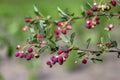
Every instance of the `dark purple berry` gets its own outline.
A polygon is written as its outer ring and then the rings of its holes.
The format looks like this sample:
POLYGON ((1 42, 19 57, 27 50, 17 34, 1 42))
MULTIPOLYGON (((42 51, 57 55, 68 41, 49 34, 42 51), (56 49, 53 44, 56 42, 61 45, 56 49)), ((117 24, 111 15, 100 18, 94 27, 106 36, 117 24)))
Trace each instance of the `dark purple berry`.
POLYGON ((69 57, 68 53, 65 53, 64 56, 64 58, 68 58, 69 57))
POLYGON ((97 6, 93 6, 92 9, 93 11, 97 11, 98 9, 98 7, 97 6))
POLYGON ((58 58, 58 62, 61 66, 63 64, 63 60, 64 61, 62 56, 59 56, 58 58))
POLYGON ((19 57, 22 58, 24 57, 24 54, 23 53, 19 53, 19 57))
POLYGON ((69 48, 65 48, 64 53, 69 53, 70 49, 69 51, 69 48))
POLYGON ((87 11, 86 12, 87 15, 91 15, 93 13, 89 10, 87 11))
POLYGON ((83 64, 86 64, 87 62, 86 58, 85 60, 84 58, 82 61, 83 64))
POLYGON ((47 61, 46 62, 47 65, 51 65, 51 61, 49 60, 47 61))
POLYGON ((33 48, 28 48, 28 52, 31 53, 33 52, 33 48))
POLYGON ((15 55, 17 57, 21 54, 18 52, 16 52, 15 55))
POLYGON ((67 32, 65 29, 60 31, 62 32, 60 33, 63 33, 65 35, 67 32))
POLYGON ((27 55, 26 58, 27 60, 31 60, 32 57, 31 54, 27 55))
POLYGON ((63 53, 63 51, 62 50, 58 50, 57 53, 59 55, 63 53))
POLYGON ((111 0, 111 2, 110 3, 114 6, 116 6, 117 3, 116 0, 111 0))

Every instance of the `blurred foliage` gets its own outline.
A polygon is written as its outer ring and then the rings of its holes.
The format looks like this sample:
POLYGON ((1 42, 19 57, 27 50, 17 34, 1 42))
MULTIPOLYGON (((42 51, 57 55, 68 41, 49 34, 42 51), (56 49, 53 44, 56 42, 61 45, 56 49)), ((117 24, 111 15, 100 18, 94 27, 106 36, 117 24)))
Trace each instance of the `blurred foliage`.
MULTIPOLYGON (((33 9, 33 5, 36 4, 38 8, 44 16, 46 16, 50 15, 54 19, 60 18, 57 10, 58 5, 61 9, 66 10, 68 7, 68 10, 72 13, 73 11, 76 16, 81 15, 81 12, 85 9, 87 9, 86 5, 86 1, 89 1, 87 2, 92 3, 93 0, 0 0, 0 46, 2 47, 6 47, 8 51, 7 50, 7 54, 10 58, 14 53, 15 49, 15 45, 18 44, 23 44, 25 40, 29 34, 25 33, 21 31, 22 26, 24 26, 24 17, 29 16, 34 16, 33 9)), ((103 30, 104 28, 107 24, 112 22, 114 24, 118 23, 118 19, 117 21, 116 18, 112 18, 112 20, 108 19, 110 18, 103 18, 102 16, 100 22, 103 23, 99 25, 98 28, 93 29, 95 30, 88 30, 83 26, 85 26, 85 22, 84 19, 79 20, 74 23, 76 24, 73 24, 73 30, 77 32, 76 36, 79 36, 77 37, 76 38, 75 43, 77 46, 81 46, 85 44, 85 41, 89 38, 93 39, 91 41, 92 45, 95 45, 96 43, 99 39, 98 37, 102 36, 106 37, 107 35, 108 34, 104 31, 103 30)), ((72 54, 66 63, 67 64, 69 68, 73 66, 74 63, 72 57, 76 56, 76 53, 74 52, 70 54, 72 54)), ((117 7, 113 9, 115 10, 119 10, 119 7, 117 7)), ((98 2, 102 0, 94 0, 98 2)), ((107 38, 104 39, 107 41, 107 38)), ((103 0, 106 1, 108 0, 103 0)))

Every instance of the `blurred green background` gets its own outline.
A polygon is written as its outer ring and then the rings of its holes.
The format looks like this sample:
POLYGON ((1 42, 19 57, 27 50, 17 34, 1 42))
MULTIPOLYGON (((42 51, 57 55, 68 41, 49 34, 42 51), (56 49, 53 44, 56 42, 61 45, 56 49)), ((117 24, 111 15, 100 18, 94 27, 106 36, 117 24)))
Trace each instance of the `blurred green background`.
MULTIPOLYGON (((1 49, 5 48, 6 50, 6 55, 10 57, 13 53, 14 54, 16 44, 24 44, 25 39, 26 39, 29 34, 25 32, 22 32, 21 29, 25 24, 24 19, 27 16, 34 16, 33 7, 34 4, 36 4, 41 13, 45 16, 49 16, 48 15, 52 16, 53 19, 57 19, 60 18, 60 17, 57 10, 57 6, 64 10, 67 8, 71 13, 74 12, 76 16, 80 16, 83 9, 82 10, 83 6, 86 10, 86 1, 90 2, 88 3, 93 3, 91 2, 95 0, 1 0, 0 1, 0 43, 1 49)), ((104 36, 106 41, 108 40, 107 35, 107 33, 103 30, 106 25, 112 22, 114 24, 118 23, 119 21, 115 18, 113 17, 112 19, 106 18, 101 17, 100 22, 101 24, 96 28, 93 30, 89 30, 85 28, 85 23, 84 19, 79 20, 75 21, 75 23, 73 26, 73 32, 74 30, 77 34, 76 41, 75 39, 75 44, 78 46, 85 47, 86 40, 89 38, 92 38, 92 47, 96 48, 94 46, 97 42, 98 41, 100 36, 104 36)), ((73 68, 74 59, 72 59, 73 56, 77 56, 74 54, 72 54, 69 59, 66 63, 67 68, 73 68)), ((118 42, 119 40, 119 34, 113 33, 120 30, 119 27, 117 27, 115 31, 111 32, 114 38, 118 38, 118 42)), ((115 7, 113 11, 119 11, 119 9, 120 7, 115 7)), ((96 0, 98 3, 100 0, 96 0)), ((102 0, 103 1, 108 1, 106 0, 102 0)), ((116 25, 118 26, 120 25, 116 25)))

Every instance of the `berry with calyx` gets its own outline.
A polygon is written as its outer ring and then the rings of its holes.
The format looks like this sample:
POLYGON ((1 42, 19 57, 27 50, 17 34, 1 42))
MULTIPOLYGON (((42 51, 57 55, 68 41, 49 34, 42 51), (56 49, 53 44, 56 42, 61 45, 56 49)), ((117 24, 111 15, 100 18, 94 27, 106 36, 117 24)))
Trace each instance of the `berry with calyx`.
POLYGON ((17 50, 20 49, 20 45, 17 45, 16 48, 17 50))
POLYGON ((33 55, 36 57, 34 58, 39 58, 41 56, 38 54, 33 55))

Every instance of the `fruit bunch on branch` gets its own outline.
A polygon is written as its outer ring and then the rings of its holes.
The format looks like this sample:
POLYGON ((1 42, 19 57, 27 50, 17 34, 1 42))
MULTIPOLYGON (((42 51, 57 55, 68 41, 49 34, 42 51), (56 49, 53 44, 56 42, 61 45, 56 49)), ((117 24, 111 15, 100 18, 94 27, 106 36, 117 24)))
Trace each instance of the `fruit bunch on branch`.
POLYGON ((73 14, 67 13, 61 9, 62 8, 57 7, 59 13, 61 17, 60 19, 54 20, 49 16, 46 17, 42 15, 39 11, 35 5, 34 8, 35 17, 26 17, 25 20, 26 23, 24 27, 22 27, 22 30, 23 32, 28 31, 30 35, 26 41, 23 47, 22 47, 19 45, 16 46, 17 51, 15 54, 16 58, 17 57, 23 58, 27 60, 31 60, 34 58, 40 58, 41 54, 47 50, 47 49, 51 51, 48 52, 53 55, 46 61, 46 64, 51 67, 56 64, 62 65, 69 57, 72 53, 70 52, 75 51, 78 56, 75 61, 75 63, 80 62, 81 62, 84 64, 91 60, 92 62, 96 63, 97 61, 99 62, 103 62, 103 60, 99 57, 102 55, 107 52, 112 53, 117 53, 117 56, 119 59, 120 55, 120 48, 119 50, 117 41, 111 39, 110 36, 111 38, 110 32, 116 27, 115 25, 111 23, 106 26, 105 26, 103 30, 107 32, 109 34, 108 37, 109 41, 105 42, 104 43, 104 39, 102 36, 96 45, 98 48, 97 50, 91 49, 89 47, 90 43, 92 39, 90 37, 87 41, 87 47, 83 49, 73 44, 74 43, 74 39, 76 36, 76 32, 72 31, 72 28, 75 20, 84 19, 85 23, 85 28, 90 30, 96 28, 100 28, 95 26, 99 26, 97 25, 102 24, 100 21, 101 17, 106 17, 104 18, 110 17, 108 18, 116 17, 116 19, 120 19, 120 12, 109 12, 115 7, 119 6, 119 1, 115 0, 109 0, 111 1, 101 2, 93 2, 92 4, 88 3, 87 2, 87 6, 89 6, 89 9, 83 11, 80 15, 81 16, 77 16, 73 14), (58 45, 59 42, 63 43, 65 45, 58 45), (68 35, 68 32, 72 32, 72 33, 68 35))

